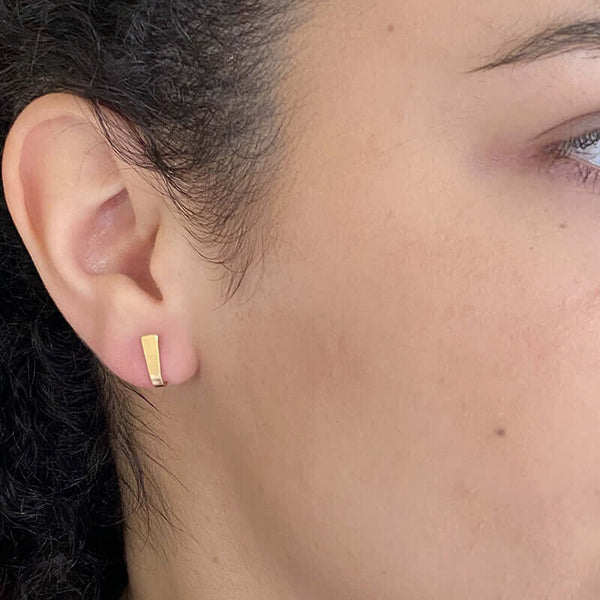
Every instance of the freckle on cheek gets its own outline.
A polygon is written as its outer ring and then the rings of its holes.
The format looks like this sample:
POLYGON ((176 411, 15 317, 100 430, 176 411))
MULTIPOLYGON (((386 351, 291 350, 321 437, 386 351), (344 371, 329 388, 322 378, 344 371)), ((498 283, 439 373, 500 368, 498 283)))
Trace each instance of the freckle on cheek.
POLYGON ((503 428, 497 428, 495 431, 496 435, 503 437, 506 435, 506 430, 503 428))

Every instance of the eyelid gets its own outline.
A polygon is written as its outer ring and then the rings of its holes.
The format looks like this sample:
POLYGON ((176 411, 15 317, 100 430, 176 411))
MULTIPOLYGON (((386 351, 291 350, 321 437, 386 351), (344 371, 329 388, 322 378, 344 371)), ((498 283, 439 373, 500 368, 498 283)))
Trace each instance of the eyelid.
POLYGON ((560 176, 564 181, 572 182, 579 188, 587 191, 596 195, 600 192, 597 188, 600 180, 600 165, 585 159, 586 149, 596 147, 600 152, 600 126, 594 129, 588 129, 578 134, 543 145, 539 155, 538 168, 549 174, 560 176))
MULTIPOLYGON (((484 151, 474 149, 471 159, 471 163, 474 168, 487 171, 491 169, 508 168, 525 173, 533 171, 547 171, 549 163, 552 159, 552 148, 556 146, 595 130, 600 130, 600 110, 572 118, 557 125, 554 125, 530 138, 515 142, 505 138, 493 141, 484 151)), ((576 159, 572 158, 564 160, 574 163, 576 159)))
POLYGON ((571 119, 558 125, 553 126, 544 131, 532 138, 528 143, 543 143, 545 139, 549 144, 553 141, 560 141, 581 135, 593 129, 600 129, 600 112, 596 111, 594 112, 585 114, 571 119))
POLYGON ((517 150, 507 161, 518 167, 530 168, 537 165, 542 161, 548 161, 555 155, 554 150, 558 145, 567 143, 595 130, 600 130, 600 112, 596 112, 577 117, 547 129, 531 138, 519 146, 517 150))

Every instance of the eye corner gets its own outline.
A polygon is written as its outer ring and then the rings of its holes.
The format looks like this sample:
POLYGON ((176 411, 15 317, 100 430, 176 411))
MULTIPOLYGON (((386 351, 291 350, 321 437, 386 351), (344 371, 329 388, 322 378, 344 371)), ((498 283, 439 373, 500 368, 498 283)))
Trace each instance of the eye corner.
POLYGON ((543 160, 546 153, 546 148, 530 141, 519 143, 503 143, 492 146, 487 153, 487 163, 492 167, 507 167, 513 169, 527 169, 543 160))

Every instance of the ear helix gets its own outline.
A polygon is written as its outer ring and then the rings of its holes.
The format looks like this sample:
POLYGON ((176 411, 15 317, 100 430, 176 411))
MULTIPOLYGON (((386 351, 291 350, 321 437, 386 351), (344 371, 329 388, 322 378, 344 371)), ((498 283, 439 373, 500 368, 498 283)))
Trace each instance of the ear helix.
POLYGON ((168 382, 164 381, 162 377, 161 370, 158 334, 149 334, 147 335, 141 336, 141 341, 145 358, 149 376, 154 387, 162 387, 168 385, 168 382))

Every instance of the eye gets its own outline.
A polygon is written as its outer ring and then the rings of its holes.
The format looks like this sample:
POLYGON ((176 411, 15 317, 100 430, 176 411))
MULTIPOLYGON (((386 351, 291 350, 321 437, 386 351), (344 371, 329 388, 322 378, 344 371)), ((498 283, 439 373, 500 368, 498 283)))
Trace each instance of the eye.
POLYGON ((574 181, 578 185, 600 192, 600 144, 600 129, 596 129, 565 140, 550 143, 543 149, 542 153, 549 161, 551 171, 558 170, 570 180, 574 181))

